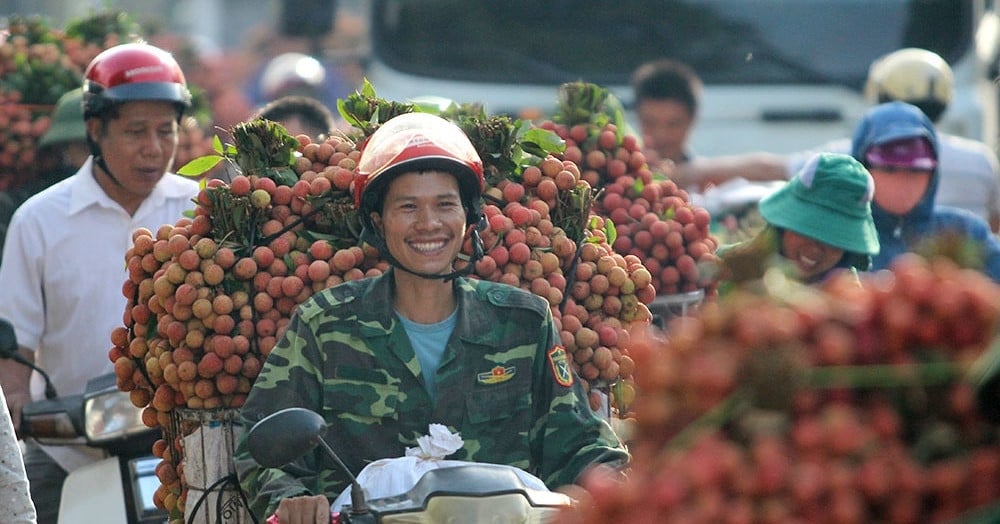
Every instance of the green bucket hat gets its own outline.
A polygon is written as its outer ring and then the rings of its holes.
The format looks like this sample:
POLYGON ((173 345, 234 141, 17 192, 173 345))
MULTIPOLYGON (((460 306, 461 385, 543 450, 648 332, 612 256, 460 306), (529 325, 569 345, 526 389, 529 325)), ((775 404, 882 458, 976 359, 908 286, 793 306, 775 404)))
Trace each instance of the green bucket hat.
POLYGON ((830 153, 821 153, 812 157, 797 175, 780 189, 761 200, 758 206, 763 219, 774 226, 792 231, 849 252, 874 256, 880 249, 878 238, 871 213, 871 202, 874 192, 874 182, 866 167, 849 155, 830 153))
POLYGON ((59 99, 53 112, 50 126, 39 140, 38 147, 44 147, 60 143, 86 140, 86 128, 83 116, 83 95, 82 88, 77 88, 63 94, 59 99))

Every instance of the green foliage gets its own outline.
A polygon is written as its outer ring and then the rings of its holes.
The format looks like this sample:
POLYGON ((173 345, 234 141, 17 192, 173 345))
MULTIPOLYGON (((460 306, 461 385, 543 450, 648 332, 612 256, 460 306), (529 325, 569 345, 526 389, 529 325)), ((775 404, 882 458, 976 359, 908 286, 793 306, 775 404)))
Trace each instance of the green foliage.
POLYGON ((297 139, 291 136, 281 124, 264 119, 255 119, 237 124, 230 130, 235 144, 223 144, 218 136, 213 137, 213 148, 216 154, 203 156, 192 160, 177 170, 178 174, 189 177, 200 177, 224 160, 235 163, 243 174, 248 176, 255 175, 273 179, 279 185, 291 186, 299 179, 293 168, 296 158, 296 153, 300 145, 297 139))
POLYGON ((590 124, 595 130, 602 128, 609 123, 613 123, 617 130, 617 142, 621 143, 626 134, 634 135, 625 116, 624 107, 620 100, 607 89, 598 85, 581 81, 562 84, 558 90, 558 108, 556 114, 552 116, 554 121, 571 127, 580 124, 590 124))
POLYGON ((350 125, 358 129, 364 137, 370 136, 381 124, 395 116, 406 113, 414 112, 416 108, 413 104, 396 102, 378 98, 374 88, 366 78, 361 89, 343 99, 337 101, 338 112, 350 125))
POLYGON ((14 51, 11 61, 13 68, 5 70, 0 78, 0 91, 20 93, 20 102, 25 104, 54 105, 62 94, 81 85, 82 81, 82 71, 68 65, 58 58, 61 53, 62 34, 49 26, 47 20, 38 16, 26 17, 15 15, 10 18, 8 30, 3 46, 14 51))
POLYGON ((108 35, 114 35, 118 38, 114 39, 121 42, 132 40, 140 33, 140 26, 125 11, 108 11, 96 13, 83 19, 69 22, 65 30, 66 37, 79 39, 84 42, 103 47, 108 43, 108 35))

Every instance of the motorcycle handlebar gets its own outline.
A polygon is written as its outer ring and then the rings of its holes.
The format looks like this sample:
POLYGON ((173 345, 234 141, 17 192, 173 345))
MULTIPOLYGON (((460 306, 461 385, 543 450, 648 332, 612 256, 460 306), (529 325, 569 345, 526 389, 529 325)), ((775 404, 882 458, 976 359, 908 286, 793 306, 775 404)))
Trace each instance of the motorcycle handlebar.
POLYGON ((0 318, 0 358, 12 360, 20 364, 24 365, 37 372, 42 376, 45 382, 45 395, 47 399, 53 399, 57 397, 57 393, 48 374, 42 369, 24 357, 19 351, 19 345, 12 325, 8 320, 0 318))

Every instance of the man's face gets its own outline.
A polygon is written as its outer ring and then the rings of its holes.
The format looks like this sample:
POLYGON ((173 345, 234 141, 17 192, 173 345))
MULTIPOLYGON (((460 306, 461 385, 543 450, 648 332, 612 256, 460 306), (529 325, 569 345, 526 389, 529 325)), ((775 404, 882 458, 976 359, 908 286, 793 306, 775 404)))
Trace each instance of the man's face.
POLYGON ((212 153, 205 143, 205 136, 204 132, 198 125, 185 122, 185 125, 181 126, 178 131, 178 145, 176 151, 173 168, 175 170, 183 166, 189 162, 201 156, 212 153))
POLYGON ((178 128, 176 107, 169 102, 151 101, 137 101, 124 103, 120 108, 118 118, 110 119, 102 131, 100 119, 89 119, 87 125, 90 136, 96 139, 108 168, 121 185, 119 189, 125 198, 144 198, 149 195, 171 165, 175 154, 178 142, 178 128))
POLYGON ((380 228, 389 251, 398 262, 411 271, 429 274, 446 274, 451 272, 453 263, 462 246, 466 223, 466 213, 463 207, 457 181, 451 174, 439 171, 401 174, 390 183, 384 201, 382 214, 373 213, 372 218, 375 225, 380 228))
POLYGON ((932 174, 930 171, 878 166, 873 165, 868 167, 875 184, 874 202, 889 213, 896 215, 904 215, 911 211, 922 199, 931 181, 932 174))
POLYGON ((643 137, 645 148, 656 151, 660 159, 669 159, 679 163, 684 160, 684 149, 691 129, 694 122, 694 118, 685 105, 675 100, 667 100, 645 99, 636 106, 636 111, 643 137))

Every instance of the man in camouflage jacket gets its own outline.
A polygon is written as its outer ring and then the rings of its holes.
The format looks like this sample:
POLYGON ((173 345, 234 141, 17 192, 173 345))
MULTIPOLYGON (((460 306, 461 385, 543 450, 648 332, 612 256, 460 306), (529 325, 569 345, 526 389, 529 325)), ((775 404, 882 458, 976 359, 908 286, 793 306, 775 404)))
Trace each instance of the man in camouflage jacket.
MULTIPOLYGON (((392 271, 380 277, 350 282, 322 292, 305 304, 293 319, 283 340, 271 353, 242 411, 247 427, 270 413, 292 406, 305 407, 322 414, 330 427, 324 437, 355 475, 368 463, 381 458, 402 456, 434 422, 459 432, 465 443, 452 459, 505 464, 519 467, 541 478, 551 488, 573 483, 587 466, 599 462, 625 463, 627 455, 609 426, 589 409, 578 380, 570 371, 566 353, 559 345, 549 307, 541 298, 511 286, 476 280, 456 279, 455 284, 459 305, 457 322, 437 375, 439 398, 433 405, 424 387, 419 365, 405 333, 392 311, 392 271)), ((239 478, 255 515, 271 515, 281 498, 305 494, 326 494, 331 501, 349 484, 346 476, 320 449, 282 469, 264 469, 250 457, 243 442, 236 453, 239 478)))
MULTIPOLYGON (((371 461, 402 456, 434 422, 460 434, 465 445, 449 459, 512 465, 541 478, 550 489, 574 483, 588 466, 600 463, 623 467, 629 456, 609 425, 590 410, 578 379, 573 374, 546 300, 513 286, 466 278, 452 266, 467 238, 474 246, 469 268, 483 251, 477 228, 482 221, 481 194, 484 183, 481 159, 463 132, 456 125, 426 113, 410 113, 391 118, 370 137, 358 163, 355 185, 363 240, 375 246, 393 267, 381 276, 347 282, 316 294, 298 308, 277 346, 270 353, 241 411, 246 428, 266 416, 287 407, 304 407, 321 414, 328 424, 324 438, 355 476, 371 461)), ((244 439, 235 452, 237 472, 253 513, 263 518, 274 513, 284 522, 323 522, 329 518, 329 504, 348 484, 347 475, 319 450, 281 468, 264 468, 251 457, 244 439)))

